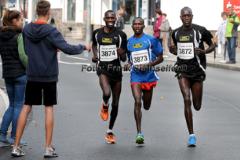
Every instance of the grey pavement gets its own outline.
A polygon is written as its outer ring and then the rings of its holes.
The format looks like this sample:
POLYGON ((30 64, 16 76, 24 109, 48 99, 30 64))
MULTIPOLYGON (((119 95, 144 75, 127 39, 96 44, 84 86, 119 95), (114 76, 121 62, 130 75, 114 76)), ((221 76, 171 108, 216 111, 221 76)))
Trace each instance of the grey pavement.
MULTIPOLYGON (((143 111, 143 130, 146 140, 145 146, 140 148, 135 146, 134 141, 136 133, 133 111, 133 100, 130 88, 129 79, 129 73, 124 73, 122 93, 121 95, 119 113, 114 130, 117 137, 117 145, 109 145, 104 142, 104 134, 107 128, 107 123, 101 121, 99 117, 99 106, 101 102, 101 92, 98 83, 98 78, 94 72, 89 73, 83 72, 80 63, 90 63, 90 61, 82 60, 83 55, 72 57, 61 55, 61 60, 68 63, 60 63, 60 76, 58 86, 59 91, 58 96, 59 103, 55 108, 55 120, 54 143, 58 152, 60 155, 59 160, 122 160, 215 160, 224 159, 235 160, 239 160, 240 156, 239 150, 240 142, 239 136, 240 134, 240 111, 239 98, 240 92, 239 87, 240 76, 239 72, 230 70, 208 67, 207 72, 207 79, 204 84, 203 108, 200 112, 194 111, 194 126, 198 142, 197 148, 186 148, 187 135, 187 131, 183 113, 183 102, 177 82, 172 72, 159 72, 160 78, 159 84, 154 91, 154 94, 150 111, 143 111)), ((28 154, 20 160, 42 159, 44 140, 44 114, 42 106, 34 106, 33 110, 34 114, 28 127, 25 131, 23 138, 28 142, 28 146, 23 148, 28 154)), ((0 148, 0 160, 5 160, 12 159, 10 156, 10 148, 0 148)), ((165 61, 163 65, 167 65, 174 64, 174 58, 168 57, 169 61, 165 61)), ((75 43, 79 41, 69 40, 75 43)))
MULTIPOLYGON (((101 121, 99 114, 101 99, 101 91, 98 82, 98 78, 94 72, 82 72, 82 66, 78 62, 87 62, 80 59, 84 56, 76 56, 72 57, 61 55, 61 60, 69 63, 60 63, 60 74, 58 86, 58 97, 59 103, 55 108, 55 126, 53 142, 60 156, 57 160, 164 160, 239 160, 240 156, 239 148, 240 144, 240 131, 239 127, 240 123, 239 86, 240 76, 239 72, 208 67, 207 72, 207 78, 204 84, 204 92, 202 109, 199 112, 193 111, 195 132, 197 136, 198 144, 196 148, 187 148, 186 144, 187 140, 187 130, 184 118, 183 106, 183 102, 176 78, 172 72, 159 72, 160 78, 159 84, 155 87, 150 111, 143 111, 143 129, 146 143, 144 147, 136 147, 134 141, 136 135, 136 131, 133 113, 133 100, 129 80, 129 73, 124 73, 122 93, 121 95, 119 113, 114 130, 117 137, 117 144, 113 145, 109 145, 104 142, 104 135, 108 125, 106 122, 101 121)), ((33 160, 42 159, 44 142, 44 111, 42 106, 34 106, 33 109, 34 114, 32 120, 24 134, 24 139, 28 142, 28 146, 24 148, 27 155, 20 160, 33 160)), ((7 160, 12 159, 10 155, 10 148, 0 148, 0 160, 7 160)), ((175 62, 169 61, 161 65, 173 64, 175 62)))

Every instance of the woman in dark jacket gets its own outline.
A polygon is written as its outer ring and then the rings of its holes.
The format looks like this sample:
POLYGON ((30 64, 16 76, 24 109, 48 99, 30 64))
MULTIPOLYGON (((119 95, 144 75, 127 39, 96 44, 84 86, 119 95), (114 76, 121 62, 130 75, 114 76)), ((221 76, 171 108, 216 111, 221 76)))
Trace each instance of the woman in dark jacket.
POLYGON ((5 81, 6 88, 9 100, 9 104, 8 108, 4 114, 0 130, 0 141, 4 143, 8 143, 12 144, 14 141, 16 133, 17 121, 23 105, 26 82, 26 78, 25 69, 23 62, 21 62, 20 57, 18 51, 18 35, 22 32, 23 22, 22 14, 18 11, 14 10, 11 11, 7 10, 3 17, 3 25, 0 29, 0 53, 2 60, 2 75, 5 81), (7 132, 9 127, 12 122, 11 136, 7 139, 7 132))

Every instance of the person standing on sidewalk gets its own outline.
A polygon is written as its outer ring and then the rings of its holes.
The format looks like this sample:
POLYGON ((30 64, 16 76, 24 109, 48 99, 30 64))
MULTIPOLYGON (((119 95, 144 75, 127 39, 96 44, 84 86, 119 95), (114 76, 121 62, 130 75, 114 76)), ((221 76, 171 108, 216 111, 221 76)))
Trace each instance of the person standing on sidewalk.
POLYGON ((47 23, 49 19, 50 15, 50 3, 45 0, 41 0, 37 2, 36 11, 38 17, 36 21, 26 25, 23 30, 23 37, 24 41, 25 51, 28 56, 27 75, 27 81, 25 95, 25 100, 24 105, 19 118, 17 127, 16 138, 12 151, 12 156, 17 157, 24 156, 25 154, 19 144, 21 138, 26 124, 27 118, 32 108, 32 105, 45 105, 45 132, 46 137, 45 142, 45 149, 44 158, 50 158, 58 156, 53 147, 52 142, 54 124, 53 109, 53 105, 57 105, 57 84, 59 71, 58 67, 57 54, 57 48, 65 53, 73 55, 82 53, 84 49, 90 50, 90 46, 76 45, 70 45, 66 42, 61 34, 58 30, 47 23))
POLYGON ((122 82, 122 74, 121 61, 126 61, 127 36, 123 31, 119 30, 114 27, 116 20, 116 15, 113 10, 109 10, 105 12, 104 20, 106 25, 103 27, 94 31, 92 37, 93 44, 92 45, 93 55, 93 59, 92 57, 93 62, 97 63, 97 74, 99 78, 99 83, 102 90, 102 99, 103 99, 101 107, 100 116, 103 121, 107 121, 109 116, 108 110, 109 108, 109 100, 112 93, 112 107, 109 125, 108 129, 106 133, 105 138, 106 142, 110 144, 114 144, 116 142, 116 138, 113 132, 113 128, 118 114, 119 101, 121 92, 122 82))
POLYGON ((215 38, 217 39, 216 43, 218 44, 217 46, 218 50, 218 54, 221 55, 223 49, 224 53, 223 51, 224 54, 223 55, 223 60, 219 62, 224 62, 225 64, 226 56, 227 44, 225 34, 226 30, 227 18, 227 14, 226 12, 222 12, 221 15, 222 19, 223 19, 221 23, 218 28, 217 33, 216 31, 215 38))
POLYGON ((162 39, 160 37, 160 28, 162 21, 162 11, 160 9, 156 9, 155 14, 156 12, 156 19, 153 26, 153 36, 159 40, 162 46, 162 39))
POLYGON ((195 147, 196 143, 196 137, 194 133, 193 126, 193 120, 191 106, 193 102, 194 109, 198 112, 201 108, 202 102, 203 86, 203 82, 206 76, 205 70, 206 70, 206 54, 211 52, 215 49, 215 45, 212 39, 213 37, 209 31, 205 27, 194 24, 192 24, 193 15, 192 13, 192 9, 188 7, 185 7, 181 9, 180 15, 183 25, 173 31, 172 36, 173 44, 170 45, 170 52, 177 55, 177 61, 175 65, 176 69, 176 76, 178 79, 179 86, 184 100, 184 112, 189 134, 188 145, 190 147, 195 147), (204 43, 205 41, 208 46, 206 50, 204 47, 204 43), (192 96, 192 101, 190 100, 192 96))
POLYGON ((24 100, 24 96, 26 84, 26 78, 25 65, 21 59, 19 55, 18 48, 18 38, 22 31, 23 23, 23 18, 20 12, 15 10, 9 11, 11 10, 6 10, 3 19, 3 27, 0 28, 0 53, 2 60, 3 65, 2 66, 2 74, 5 82, 7 93, 9 100, 9 104, 8 108, 4 114, 0 130, 0 142, 11 144, 13 144, 16 136, 17 121, 23 105, 24 100), (11 136, 7 139, 7 132, 11 123, 12 125, 11 136))
POLYGON ((162 45, 164 56, 164 57, 168 57, 167 53, 168 55, 169 53, 168 46, 168 42, 169 36, 170 26, 169 22, 167 18, 167 14, 166 13, 162 13, 162 22, 159 29, 160 29, 160 39, 162 39, 162 45))
POLYGON ((227 20, 226 31, 225 35, 227 39, 227 47, 228 49, 229 61, 225 63, 229 64, 235 64, 236 62, 236 52, 237 42, 238 32, 238 28, 240 21, 237 15, 234 11, 232 6, 231 6, 229 7, 228 8, 228 15, 227 20))
POLYGON ((144 144, 144 136, 142 132, 141 126, 142 114, 141 107, 142 109, 142 100, 143 102, 143 107, 145 110, 149 110, 151 105, 152 97, 153 93, 153 89, 157 84, 159 78, 154 70, 154 66, 162 62, 163 60, 163 50, 159 41, 155 38, 151 36, 144 33, 143 30, 145 26, 142 18, 138 17, 133 20, 132 24, 132 28, 135 34, 130 38, 129 37, 127 46, 128 50, 128 56, 129 62, 128 62, 131 67, 131 88, 135 103, 134 104, 134 115, 136 123, 137 133, 136 140, 136 144, 144 144))

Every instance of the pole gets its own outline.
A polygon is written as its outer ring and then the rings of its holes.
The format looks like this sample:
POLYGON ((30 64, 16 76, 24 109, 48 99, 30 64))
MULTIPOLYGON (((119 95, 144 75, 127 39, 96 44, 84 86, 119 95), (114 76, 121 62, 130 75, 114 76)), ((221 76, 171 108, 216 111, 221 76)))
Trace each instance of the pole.
POLYGON ((87 14, 86 29, 86 40, 85 38, 86 42, 86 43, 90 43, 91 39, 92 30, 91 23, 91 0, 88 0, 86 1, 87 5, 87 14))
POLYGON ((23 0, 23 15, 25 19, 26 17, 26 13, 25 15, 26 11, 26 0, 23 0))

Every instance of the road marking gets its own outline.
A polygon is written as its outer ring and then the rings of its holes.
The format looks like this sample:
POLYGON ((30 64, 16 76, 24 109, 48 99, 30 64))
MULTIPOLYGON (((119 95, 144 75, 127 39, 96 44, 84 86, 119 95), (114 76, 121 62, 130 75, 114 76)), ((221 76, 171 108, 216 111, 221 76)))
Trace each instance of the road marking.
POLYGON ((74 56, 65 56, 70 58, 77 59, 87 61, 89 60, 87 58, 83 58, 74 56))
POLYGON ((76 62, 67 62, 59 60, 59 63, 63 64, 76 65, 85 65, 90 66, 92 64, 88 63, 76 62))

